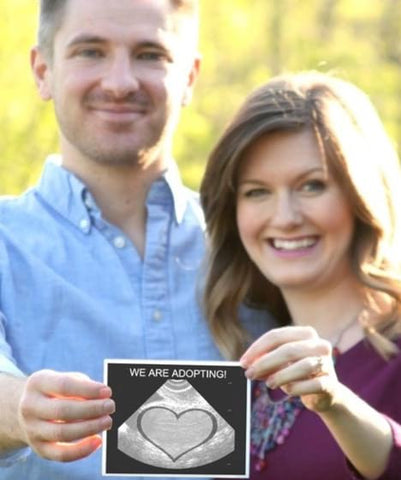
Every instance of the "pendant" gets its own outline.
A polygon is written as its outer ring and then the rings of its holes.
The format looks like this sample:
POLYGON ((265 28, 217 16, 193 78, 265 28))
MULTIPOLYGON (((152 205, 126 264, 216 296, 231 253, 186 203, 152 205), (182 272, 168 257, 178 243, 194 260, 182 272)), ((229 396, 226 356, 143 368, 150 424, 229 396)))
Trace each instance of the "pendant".
POLYGON ((255 462, 255 470, 260 471, 266 468, 267 464, 266 458, 269 451, 284 443, 291 431, 297 417, 304 407, 302 402, 299 397, 286 397, 276 402, 272 400, 269 395, 268 390, 264 382, 257 382, 254 391, 254 398, 251 417, 251 454, 255 462))

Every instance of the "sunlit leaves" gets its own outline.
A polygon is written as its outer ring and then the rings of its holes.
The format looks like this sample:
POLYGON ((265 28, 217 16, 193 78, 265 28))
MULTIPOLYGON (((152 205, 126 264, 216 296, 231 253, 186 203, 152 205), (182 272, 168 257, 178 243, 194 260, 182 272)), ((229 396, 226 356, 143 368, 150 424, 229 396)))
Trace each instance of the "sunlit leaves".
MULTIPOLYGON (((395 141, 401 146, 401 42, 399 28, 401 20, 401 0, 200 0, 202 20, 200 46, 203 57, 201 74, 196 86, 192 104, 184 110, 174 146, 174 153, 179 163, 186 183, 197 189, 208 153, 230 117, 247 93, 275 73, 307 69, 332 70, 356 83, 370 94, 395 141)), ((39 100, 29 68, 29 50, 35 39, 38 0, 3 0, 0 4, 0 103, 0 193, 18 193, 35 181, 47 154, 57 149, 57 132, 50 105, 44 104, 39 100)))

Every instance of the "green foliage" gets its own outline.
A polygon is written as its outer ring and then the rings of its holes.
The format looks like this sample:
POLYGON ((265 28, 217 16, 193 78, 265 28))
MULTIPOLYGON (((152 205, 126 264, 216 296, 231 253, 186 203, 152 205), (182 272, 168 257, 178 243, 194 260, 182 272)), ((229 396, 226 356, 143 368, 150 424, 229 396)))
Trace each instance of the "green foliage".
POLYGON ((35 43, 37 8, 36 2, 31 0, 14 0, 10 2, 2 2, 0 8, 0 59, 2 67, 0 74, 0 95, 2 107, 0 114, 0 193, 5 194, 18 193, 34 182, 41 168, 44 157, 49 151, 53 151, 57 145, 57 132, 50 105, 45 105, 39 100, 30 70, 30 47, 35 43))
MULTIPOLYGON (((203 63, 192 104, 184 109, 174 150, 186 183, 194 188, 198 187, 208 153, 230 117, 245 96, 254 88, 276 73, 309 69, 333 71, 355 83, 368 92, 377 107, 394 142, 401 147, 401 46, 399 28, 401 17, 401 0, 251 0, 201 0, 202 23, 200 45, 203 63)), ((20 192, 36 180, 46 155, 58 149, 57 131, 50 104, 44 104, 38 97, 29 67, 29 48, 35 41, 37 9, 37 1, 29 0, 2 1, 0 7, 0 86, 1 107, 0 116, 0 193, 7 194, 20 192)))

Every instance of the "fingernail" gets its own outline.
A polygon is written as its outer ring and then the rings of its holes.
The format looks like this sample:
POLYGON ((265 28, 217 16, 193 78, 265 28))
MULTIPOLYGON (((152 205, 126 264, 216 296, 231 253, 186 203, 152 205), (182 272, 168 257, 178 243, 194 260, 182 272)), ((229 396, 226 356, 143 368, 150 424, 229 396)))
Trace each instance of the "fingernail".
POLYGON ((266 384, 268 388, 274 389, 277 388, 277 385, 275 380, 273 376, 269 376, 265 381, 266 384))
POLYGON ((255 371, 253 367, 248 368, 245 372, 245 376, 249 379, 251 380, 254 379, 255 371))
POLYGON ((241 365, 242 368, 246 369, 249 365, 247 358, 244 356, 245 357, 241 357, 239 361, 241 365))
POLYGON ((97 436, 93 436, 91 439, 92 445, 92 449, 95 450, 99 448, 102 444, 102 440, 101 438, 97 436))
POLYGON ((115 412, 115 404, 113 400, 109 399, 103 403, 103 408, 104 412, 109 414, 115 412))
POLYGON ((101 424, 102 426, 102 430, 110 430, 112 427, 112 421, 111 417, 104 417, 102 420, 101 424))
POLYGON ((111 396, 112 392, 110 387, 106 386, 106 387, 101 388, 99 392, 99 396, 102 398, 109 397, 111 396))

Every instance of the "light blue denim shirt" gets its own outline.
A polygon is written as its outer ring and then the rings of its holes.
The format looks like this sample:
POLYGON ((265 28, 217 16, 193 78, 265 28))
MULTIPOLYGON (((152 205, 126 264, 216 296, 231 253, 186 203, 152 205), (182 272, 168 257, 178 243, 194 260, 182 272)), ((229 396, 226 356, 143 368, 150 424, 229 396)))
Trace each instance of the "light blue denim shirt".
MULTIPOLYGON (((80 181, 57 163, 57 156, 47 161, 39 184, 19 197, 5 197, 0 203, 0 371, 27 375, 42 368, 82 372, 99 381, 103 381, 103 359, 108 358, 213 360, 221 358, 210 336, 200 308, 196 286, 204 254, 204 223, 197 196, 182 184, 174 161, 163 177, 153 184, 147 198, 147 222, 145 258, 141 259, 131 241, 117 228, 104 220, 91 195, 80 181)), ((5 480, 101 480, 101 450, 86 459, 66 464, 45 461, 26 449, 0 461, 0 479, 5 480)), ((264 319, 251 325, 257 334, 265 330, 264 319)))

